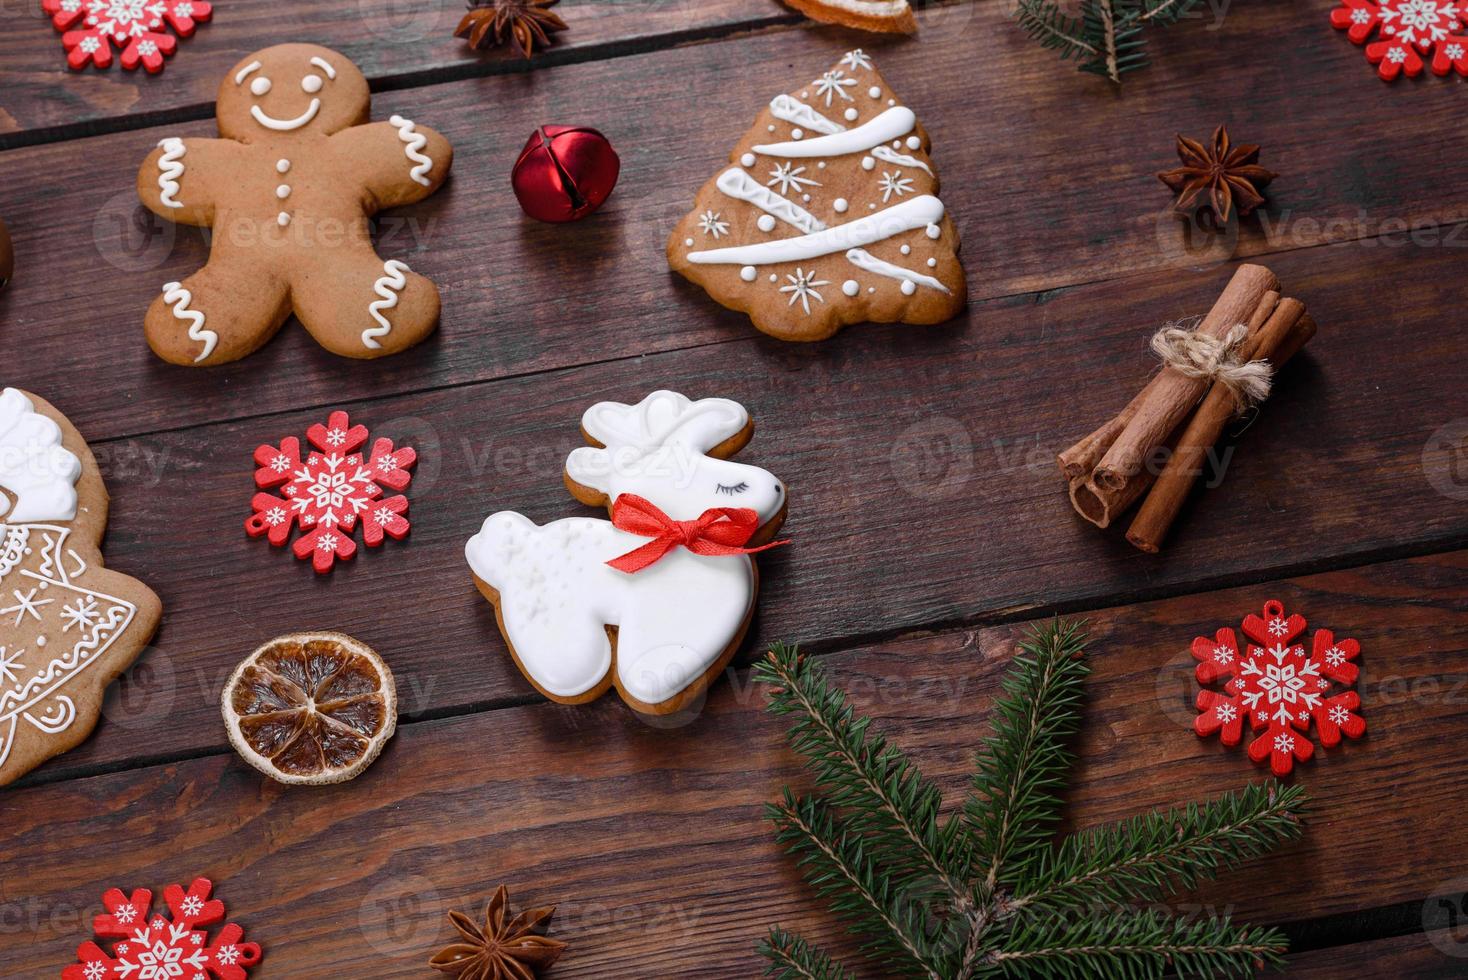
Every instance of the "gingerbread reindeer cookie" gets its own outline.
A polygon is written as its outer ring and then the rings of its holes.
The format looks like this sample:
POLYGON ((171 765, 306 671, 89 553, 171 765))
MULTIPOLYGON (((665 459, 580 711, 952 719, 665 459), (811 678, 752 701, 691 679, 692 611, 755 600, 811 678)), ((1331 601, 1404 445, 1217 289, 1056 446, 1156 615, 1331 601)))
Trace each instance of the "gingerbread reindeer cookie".
POLYGON ((95 460, 76 430, 50 405, 15 388, 0 391, 0 786, 13 781, 44 761, 77 746, 97 723, 106 686, 133 662, 152 637, 162 613, 158 597, 140 581, 104 568, 99 548, 107 520, 108 497, 95 460))
POLYGON ((745 634, 755 606, 759 578, 751 555, 767 548, 784 520, 788 495, 782 482, 765 470, 728 459, 751 439, 754 427, 745 408, 727 399, 692 400, 673 392, 659 390, 635 405, 607 402, 594 405, 583 417, 583 433, 594 448, 575 449, 565 464, 565 484, 580 503, 610 508, 612 520, 576 516, 539 527, 516 512, 492 514, 466 546, 466 556, 480 591, 495 605, 500 627, 520 671, 546 696, 565 705, 592 701, 614 684, 625 702, 639 712, 664 716, 690 705, 727 665, 745 634))
POLYGON ((367 80, 346 57, 318 45, 284 44, 249 55, 229 72, 221 84, 216 112, 221 139, 164 138, 139 169, 138 192, 146 207, 169 221, 213 228, 211 254, 205 268, 181 282, 166 283, 144 321, 149 345, 163 359, 181 365, 216 365, 243 358, 267 342, 293 312, 321 345, 342 356, 372 358, 400 352, 425 339, 437 326, 441 302, 435 285, 402 262, 378 257, 371 240, 369 218, 382 209, 421 201, 440 187, 450 171, 453 149, 443 136, 400 116, 372 124, 367 80))

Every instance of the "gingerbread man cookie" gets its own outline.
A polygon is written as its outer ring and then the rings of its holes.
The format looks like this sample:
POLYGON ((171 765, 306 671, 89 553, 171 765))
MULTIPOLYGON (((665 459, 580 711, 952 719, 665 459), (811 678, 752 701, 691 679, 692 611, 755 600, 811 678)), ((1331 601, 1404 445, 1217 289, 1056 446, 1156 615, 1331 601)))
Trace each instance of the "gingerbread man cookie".
POLYGON ((0 785, 7 784, 46 760, 74 747, 88 735, 98 719, 106 686, 133 662, 153 636, 162 613, 158 598, 143 582, 104 568, 99 548, 107 520, 108 497, 94 458, 76 430, 52 406, 15 388, 0 392, 0 785))
POLYGON ((248 56, 230 71, 221 84, 216 112, 221 139, 165 138, 142 165, 137 190, 146 207, 169 221, 213 228, 211 255, 205 267, 182 282, 168 283, 149 309, 145 324, 149 345, 163 359, 181 365, 216 365, 243 358, 267 342, 293 312, 321 346, 344 357, 373 358, 402 351, 425 339, 437 326, 441 302, 435 285, 397 260, 383 261, 371 242, 369 218, 382 209, 421 201, 442 186, 452 164, 452 148, 443 136, 400 116, 372 124, 367 80, 346 57, 318 45, 282 44, 248 56))
POLYGON ((604 401, 583 415, 583 433, 594 448, 576 449, 567 460, 564 477, 569 491, 583 504, 608 507, 613 520, 573 516, 541 527, 515 512, 492 514, 465 550, 479 590, 495 605, 500 627, 518 667, 542 694, 563 704, 593 701, 615 685, 625 702, 639 712, 664 716, 690 705, 728 664, 748 628, 758 590, 758 574, 751 555, 767 548, 784 520, 788 496, 784 484, 766 470, 727 459, 749 442, 754 427, 744 407, 724 398, 692 400, 673 392, 659 390, 635 405, 604 401))

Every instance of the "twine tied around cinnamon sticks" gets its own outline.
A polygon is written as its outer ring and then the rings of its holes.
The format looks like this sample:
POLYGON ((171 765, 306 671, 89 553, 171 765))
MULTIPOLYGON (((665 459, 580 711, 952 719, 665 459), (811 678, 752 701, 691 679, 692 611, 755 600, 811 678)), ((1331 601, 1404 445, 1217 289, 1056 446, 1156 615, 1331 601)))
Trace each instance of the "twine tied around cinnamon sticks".
POLYGON ((1237 323, 1221 338, 1212 337, 1195 328, 1186 328, 1178 324, 1169 324, 1153 335, 1150 345, 1165 367, 1169 367, 1188 377, 1220 383, 1227 387, 1233 395, 1239 414, 1269 398, 1274 368, 1266 361, 1252 361, 1242 358, 1242 351, 1250 336, 1249 324, 1237 323))
POLYGON ((1268 394, 1271 373, 1281 367, 1313 337, 1317 328, 1300 301, 1280 296, 1278 279, 1266 267, 1242 264, 1213 308, 1197 327, 1172 336, 1166 327, 1153 344, 1162 346, 1163 368, 1118 415, 1059 455, 1058 462, 1069 485, 1071 503, 1082 517, 1104 529, 1146 493, 1146 499, 1127 533, 1128 540, 1141 550, 1156 553, 1224 429, 1249 397, 1256 402, 1268 394), (1159 471, 1156 464, 1159 455, 1167 460, 1159 471))

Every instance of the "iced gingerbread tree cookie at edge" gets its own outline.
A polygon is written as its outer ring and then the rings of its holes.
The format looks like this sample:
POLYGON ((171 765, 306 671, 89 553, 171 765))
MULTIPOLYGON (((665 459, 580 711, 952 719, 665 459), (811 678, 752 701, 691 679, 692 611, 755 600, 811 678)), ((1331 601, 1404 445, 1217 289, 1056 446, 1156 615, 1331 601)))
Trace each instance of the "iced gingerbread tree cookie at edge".
POLYGON ((958 232, 939 194, 940 185, 927 131, 878 72, 870 55, 854 49, 828 70, 773 100, 731 153, 730 162, 698 194, 694 207, 671 234, 666 252, 672 269, 705 289, 719 304, 748 314, 762 332, 795 342, 824 340, 848 325, 865 322, 931 325, 951 320, 966 307, 967 293, 958 232))

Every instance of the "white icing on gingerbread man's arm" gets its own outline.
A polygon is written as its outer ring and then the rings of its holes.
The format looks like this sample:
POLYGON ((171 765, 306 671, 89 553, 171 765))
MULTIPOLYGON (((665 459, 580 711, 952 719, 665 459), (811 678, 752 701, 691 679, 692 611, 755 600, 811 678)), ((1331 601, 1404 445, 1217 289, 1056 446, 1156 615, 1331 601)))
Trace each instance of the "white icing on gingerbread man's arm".
POLYGON ((219 188, 224 186, 225 175, 245 151, 237 142, 218 139, 167 137, 161 140, 139 169, 137 187, 140 199, 151 211, 172 222, 206 227, 212 223, 219 188))
POLYGON ((426 198, 441 186, 452 164, 453 150, 447 139, 437 132, 398 115, 391 121, 353 127, 331 136, 331 145, 338 159, 348 161, 355 174, 365 174, 366 206, 369 212, 419 201, 426 198))

